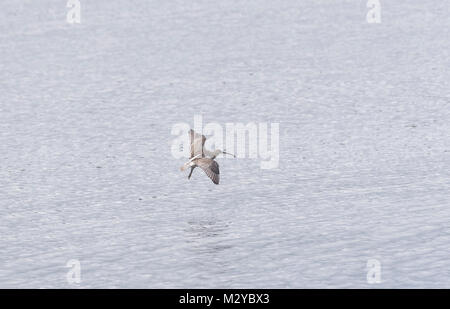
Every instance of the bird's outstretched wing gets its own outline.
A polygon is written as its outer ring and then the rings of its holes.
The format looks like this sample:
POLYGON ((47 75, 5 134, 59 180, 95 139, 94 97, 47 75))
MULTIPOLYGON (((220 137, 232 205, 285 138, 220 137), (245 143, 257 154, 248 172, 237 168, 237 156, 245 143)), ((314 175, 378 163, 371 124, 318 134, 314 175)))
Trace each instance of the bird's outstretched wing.
POLYGON ((201 157, 205 157, 204 156, 203 150, 206 139, 206 137, 205 136, 194 132, 195 131, 191 129, 189 132, 190 138, 190 154, 191 154, 190 158, 192 158, 197 155, 201 154, 201 157))
POLYGON ((207 175, 213 182, 215 184, 219 184, 219 178, 220 180, 219 171, 219 166, 217 162, 209 158, 199 158, 196 163, 196 165, 200 167, 207 175))

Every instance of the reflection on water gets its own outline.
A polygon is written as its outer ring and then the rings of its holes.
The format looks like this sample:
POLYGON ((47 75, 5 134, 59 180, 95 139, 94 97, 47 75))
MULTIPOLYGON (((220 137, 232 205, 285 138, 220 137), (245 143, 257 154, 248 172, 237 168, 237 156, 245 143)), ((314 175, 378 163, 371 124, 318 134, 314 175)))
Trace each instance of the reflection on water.
POLYGON ((232 246, 224 242, 227 237, 229 230, 229 222, 224 221, 213 218, 208 219, 194 220, 190 220, 187 222, 188 226, 185 230, 187 238, 187 243, 190 244, 189 248, 196 252, 204 254, 217 254, 224 250, 232 248, 232 246))

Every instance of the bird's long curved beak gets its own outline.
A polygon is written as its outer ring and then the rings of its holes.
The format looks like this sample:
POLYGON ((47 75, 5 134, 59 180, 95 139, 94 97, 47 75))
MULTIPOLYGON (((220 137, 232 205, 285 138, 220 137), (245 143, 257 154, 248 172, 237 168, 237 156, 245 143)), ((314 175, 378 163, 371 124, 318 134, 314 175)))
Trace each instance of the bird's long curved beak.
POLYGON ((234 154, 228 153, 224 151, 223 150, 223 154, 227 154, 233 156, 235 159, 236 157, 234 154))

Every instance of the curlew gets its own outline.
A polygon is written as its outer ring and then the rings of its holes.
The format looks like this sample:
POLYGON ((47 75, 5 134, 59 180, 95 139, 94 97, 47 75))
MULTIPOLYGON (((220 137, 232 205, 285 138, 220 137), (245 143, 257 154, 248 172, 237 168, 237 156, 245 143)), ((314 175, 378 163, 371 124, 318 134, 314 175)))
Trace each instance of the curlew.
POLYGON ((190 160, 181 167, 182 172, 189 167, 191 168, 188 177, 189 180, 196 166, 200 167, 213 182, 215 184, 219 184, 219 167, 218 163, 214 159, 220 154, 226 154, 231 155, 235 157, 234 155, 218 149, 212 152, 205 149, 204 146, 206 140, 206 136, 196 133, 192 129, 189 131, 190 137, 190 160))

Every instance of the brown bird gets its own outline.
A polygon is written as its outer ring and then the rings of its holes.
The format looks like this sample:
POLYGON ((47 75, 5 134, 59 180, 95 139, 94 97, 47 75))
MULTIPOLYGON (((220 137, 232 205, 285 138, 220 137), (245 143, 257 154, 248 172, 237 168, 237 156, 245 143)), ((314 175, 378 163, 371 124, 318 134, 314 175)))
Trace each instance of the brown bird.
POLYGON ((181 167, 181 170, 184 171, 187 167, 191 167, 188 177, 189 180, 196 166, 200 167, 213 182, 215 184, 219 184, 220 175, 218 163, 214 160, 220 153, 232 155, 234 158, 235 156, 219 149, 212 152, 209 151, 204 148, 206 137, 195 132, 191 129, 189 132, 190 136, 190 160, 181 167))

